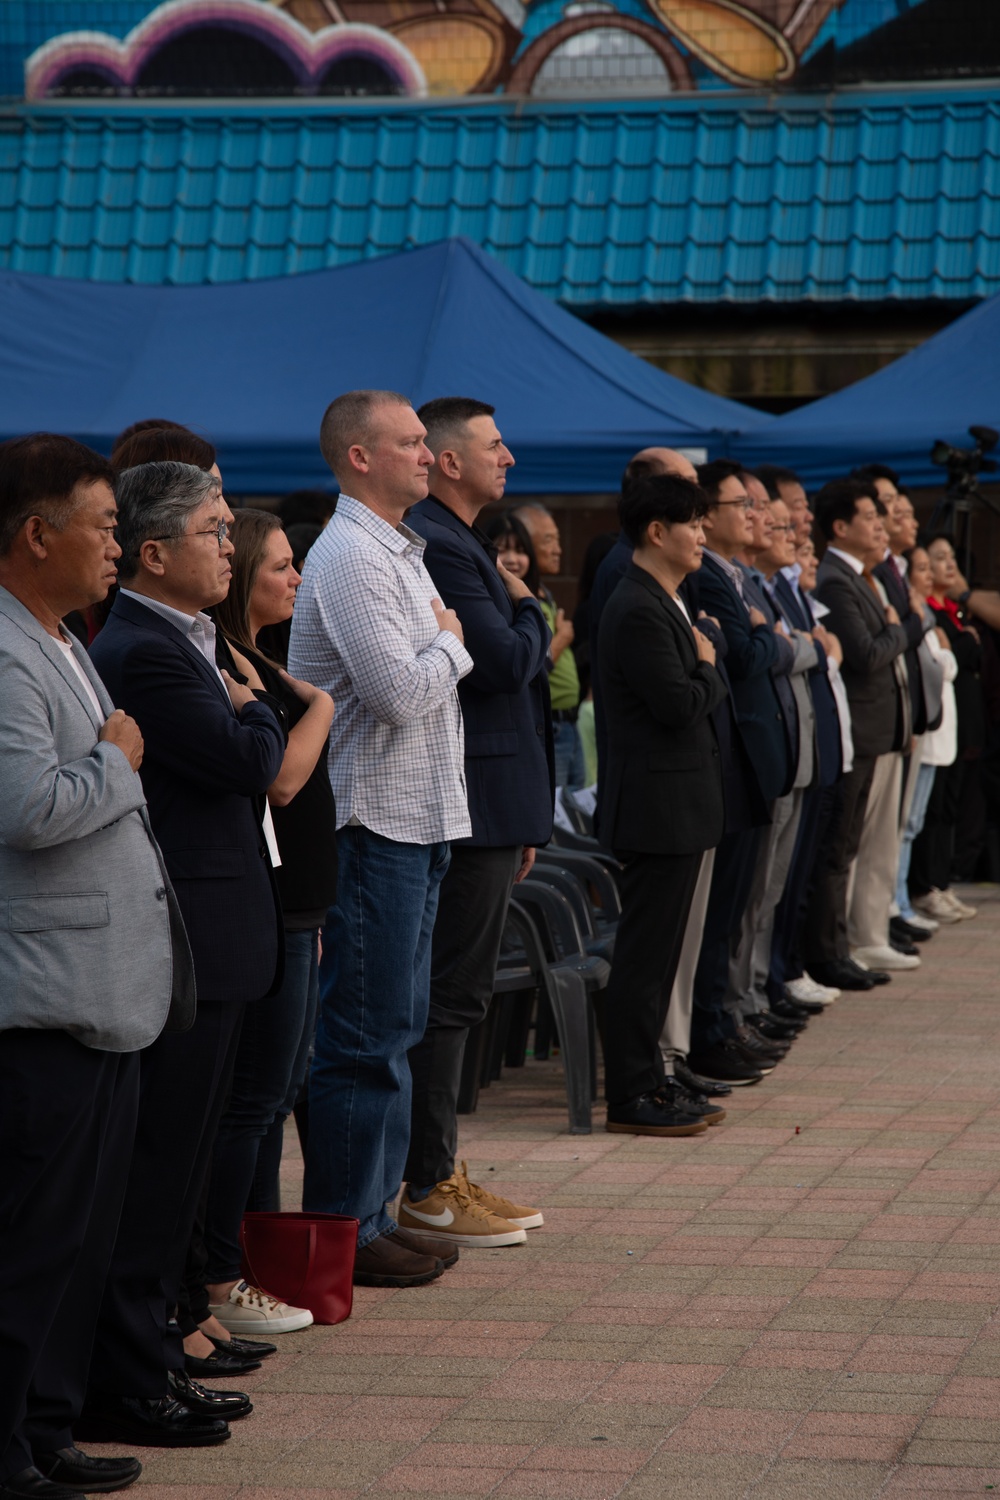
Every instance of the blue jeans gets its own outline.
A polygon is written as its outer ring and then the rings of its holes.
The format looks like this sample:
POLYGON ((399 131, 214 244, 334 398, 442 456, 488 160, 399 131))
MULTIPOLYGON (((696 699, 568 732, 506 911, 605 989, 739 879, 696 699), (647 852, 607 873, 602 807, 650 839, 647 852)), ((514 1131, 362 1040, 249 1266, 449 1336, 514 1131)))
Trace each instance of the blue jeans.
POLYGON ((560 721, 553 724, 554 742, 555 786, 565 786, 572 790, 581 789, 586 783, 586 766, 583 746, 577 724, 569 721, 560 721))
POLYGON ((337 904, 328 912, 320 971, 320 1015, 310 1080, 309 1123, 303 1201, 306 1211, 348 1214, 359 1218, 359 1249, 396 1227, 385 1207, 401 1186, 410 1135, 411 1081, 407 1053, 425 1034, 429 1002, 431 942, 440 885, 449 863, 449 844, 416 845, 393 842, 361 826, 346 826, 337 833, 339 867, 337 904))
POLYGON ((937 767, 922 763, 918 772, 909 815, 901 844, 895 901, 904 920, 909 920, 915 915, 910 898, 908 884, 913 842, 923 829, 929 800, 933 789, 937 767))
POLYGON ((309 956, 305 1017, 299 1048, 292 1066, 288 1091, 258 1149, 256 1169, 247 1203, 247 1211, 281 1211, 281 1201, 279 1181, 285 1122, 297 1103, 307 1080, 310 1057, 314 1042, 319 1002, 319 965, 317 933, 286 933, 286 977, 288 965, 299 961, 300 940, 308 938, 309 956))
POLYGON ((310 990, 317 966, 317 932, 286 933, 286 958, 283 984, 277 995, 247 1004, 237 1052, 231 1094, 218 1131, 211 1164, 205 1228, 207 1261, 205 1279, 209 1284, 229 1281, 241 1276, 240 1227, 258 1168, 260 1151, 276 1122, 280 1125, 294 1103, 305 1071, 315 1022, 315 1006, 310 1004, 310 990))

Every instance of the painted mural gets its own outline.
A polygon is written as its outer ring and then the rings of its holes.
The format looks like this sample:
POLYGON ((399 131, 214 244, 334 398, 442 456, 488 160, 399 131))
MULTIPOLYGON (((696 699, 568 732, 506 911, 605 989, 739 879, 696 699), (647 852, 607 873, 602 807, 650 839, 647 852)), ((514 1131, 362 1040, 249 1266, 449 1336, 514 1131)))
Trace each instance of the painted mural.
POLYGON ((81 27, 48 37, 24 60, 24 95, 31 100, 62 98, 332 97, 401 96, 426 98, 503 93, 551 98, 586 99, 725 88, 824 88, 857 81, 906 81, 1000 74, 1000 4, 978 0, 167 0, 158 6, 124 5, 113 12, 116 26, 86 25, 101 5, 81 0, 81 27))

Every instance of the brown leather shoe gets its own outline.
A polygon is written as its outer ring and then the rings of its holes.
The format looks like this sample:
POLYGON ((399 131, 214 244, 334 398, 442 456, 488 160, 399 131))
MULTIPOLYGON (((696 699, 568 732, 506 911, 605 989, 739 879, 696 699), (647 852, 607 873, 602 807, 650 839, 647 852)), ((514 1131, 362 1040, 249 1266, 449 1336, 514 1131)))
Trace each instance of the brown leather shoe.
POLYGON ((397 1226, 389 1237, 403 1244, 407 1249, 419 1254, 437 1257, 442 1261, 445 1268, 449 1268, 459 1260, 459 1249, 455 1244, 442 1238, 416 1236, 401 1226, 397 1226))
POLYGON ((356 1252, 354 1275, 354 1285, 367 1286, 408 1287, 424 1284, 439 1277, 445 1268, 440 1258, 425 1252, 415 1252, 401 1242, 397 1232, 380 1236, 356 1252))

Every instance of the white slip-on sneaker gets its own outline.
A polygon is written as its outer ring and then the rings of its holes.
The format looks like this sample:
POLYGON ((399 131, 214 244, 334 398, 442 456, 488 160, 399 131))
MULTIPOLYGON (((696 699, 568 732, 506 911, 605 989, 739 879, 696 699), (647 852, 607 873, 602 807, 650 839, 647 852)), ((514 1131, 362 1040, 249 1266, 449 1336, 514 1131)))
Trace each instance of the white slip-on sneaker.
POLYGON ((853 960, 868 969, 891 971, 914 969, 922 965, 919 956, 904 954, 887 945, 852 950, 851 956, 853 960))

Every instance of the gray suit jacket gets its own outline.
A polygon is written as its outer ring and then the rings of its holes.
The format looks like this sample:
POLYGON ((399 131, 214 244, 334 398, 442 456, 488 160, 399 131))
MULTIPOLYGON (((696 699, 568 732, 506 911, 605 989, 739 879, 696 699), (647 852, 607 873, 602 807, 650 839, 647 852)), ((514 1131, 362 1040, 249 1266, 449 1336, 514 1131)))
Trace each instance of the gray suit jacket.
POLYGON ((906 716, 901 700, 901 686, 892 665, 908 646, 905 628, 888 623, 883 605, 868 583, 843 560, 827 550, 819 566, 815 595, 831 611, 824 623, 840 639, 844 657, 842 675, 851 709, 852 731, 856 757, 874 757, 904 748, 906 716))
MULTIPOLYGON (((173 893, 148 821, 141 781, 119 749, 98 739, 98 725, 86 692, 54 640, 18 600, 0 587, 0 677, 3 706, 0 731, 0 1028, 63 1029, 87 1047, 115 1052, 132 1051, 152 1043, 165 1026, 173 999, 172 1028, 184 1029, 194 1018, 193 965, 173 893)), ((74 641, 73 654, 95 690, 105 719, 114 708, 85 651, 74 641)))

